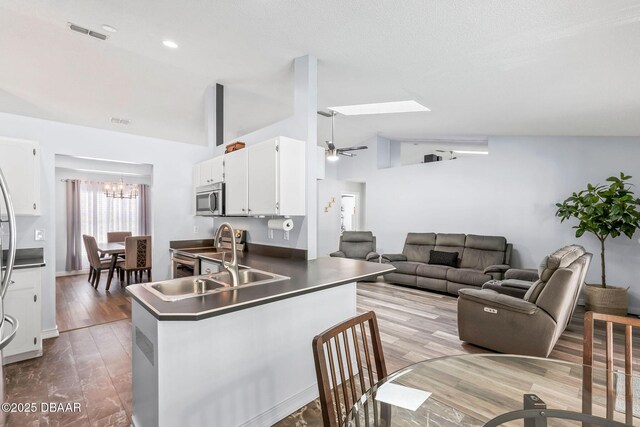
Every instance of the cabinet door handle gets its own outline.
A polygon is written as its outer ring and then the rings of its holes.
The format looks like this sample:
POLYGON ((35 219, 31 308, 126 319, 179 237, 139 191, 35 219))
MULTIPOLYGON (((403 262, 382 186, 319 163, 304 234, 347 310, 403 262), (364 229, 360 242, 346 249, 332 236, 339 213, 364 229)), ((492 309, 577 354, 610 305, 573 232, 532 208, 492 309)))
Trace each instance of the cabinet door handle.
POLYGON ((34 295, 34 302, 37 302, 37 295, 34 295))

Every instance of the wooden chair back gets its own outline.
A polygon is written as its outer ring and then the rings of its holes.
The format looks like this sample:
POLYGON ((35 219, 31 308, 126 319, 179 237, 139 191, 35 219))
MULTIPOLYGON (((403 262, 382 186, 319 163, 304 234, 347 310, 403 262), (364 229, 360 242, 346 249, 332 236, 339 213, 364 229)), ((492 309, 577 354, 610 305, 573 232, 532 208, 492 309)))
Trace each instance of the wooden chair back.
POLYGON ((616 387, 614 383, 614 339, 613 328, 614 324, 623 325, 625 329, 624 362, 625 386, 625 417, 627 425, 633 424, 633 408, 634 398, 632 346, 633 327, 640 327, 640 319, 592 312, 585 313, 584 324, 583 363, 585 367, 583 378, 583 412, 591 415, 592 407, 592 398, 593 380, 591 371, 588 367, 593 367, 594 355, 593 351, 594 331, 594 324, 596 320, 605 322, 606 338, 605 344, 606 386, 607 395, 606 400, 606 415, 608 419, 613 419, 616 387))
POLYGON ((143 270, 152 268, 152 243, 151 236, 133 236, 125 238, 125 257, 124 266, 125 270, 143 270))
POLYGON ((375 313, 370 311, 341 323, 316 336, 313 340, 313 351, 324 427, 336 427, 342 425, 348 412, 358 399, 375 384, 387 376, 387 372, 375 313))
POLYGON ((95 237, 88 235, 83 235, 83 240, 87 254, 88 259, 91 267, 98 269, 102 268, 101 260, 99 254, 97 243, 95 237))
POLYGON ((121 243, 125 242, 126 237, 129 237, 133 235, 130 231, 117 231, 115 232, 108 232, 107 235, 107 242, 110 243, 121 243))

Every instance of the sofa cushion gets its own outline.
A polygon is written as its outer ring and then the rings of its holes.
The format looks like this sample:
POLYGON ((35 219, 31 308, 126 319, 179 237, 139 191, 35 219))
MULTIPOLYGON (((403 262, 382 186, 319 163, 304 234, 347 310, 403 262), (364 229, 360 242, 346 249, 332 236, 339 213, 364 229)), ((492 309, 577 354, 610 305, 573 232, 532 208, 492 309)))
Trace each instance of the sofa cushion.
POLYGON ((523 298, 524 300, 535 304, 539 296, 547 284, 541 280, 538 280, 528 289, 523 298))
POLYGON ((396 268, 395 273, 405 274, 416 275, 416 271, 418 267, 427 264, 417 262, 406 261, 390 262, 396 268))
POLYGON ((586 253, 585 249, 579 245, 570 245, 559 249, 552 254, 543 259, 539 267, 538 272, 540 280, 547 282, 558 268, 565 268, 567 267, 581 256, 586 253))
POLYGON ((372 244, 369 242, 357 242, 343 241, 341 245, 341 250, 350 258, 361 259, 365 259, 367 255, 372 251, 372 244))
POLYGON ((436 238, 435 245, 438 246, 443 246, 464 247, 465 245, 466 235, 464 234, 442 233, 439 233, 436 238))
POLYGON ((407 258, 408 261, 428 263, 430 251, 434 249, 436 238, 436 233, 408 233, 403 251, 403 253, 407 258))
POLYGON ((447 271, 452 267, 447 266, 439 265, 420 264, 417 268, 416 273, 418 276, 437 279, 446 279, 447 275, 447 271))
POLYGON ((419 245, 425 245, 434 246, 436 243, 436 233, 408 233, 406 239, 406 244, 419 245))
POLYGON ((445 266, 456 267, 458 263, 458 256, 459 256, 458 252, 451 252, 431 250, 430 252, 430 256, 428 264, 433 265, 440 265, 445 266))
POLYGON ((483 271, 487 267, 493 265, 503 264, 504 260, 504 252, 469 248, 464 248, 460 262, 460 267, 479 270, 483 271))
POLYGON ((465 244, 465 248, 461 256, 460 267, 482 270, 489 266, 503 264, 505 260, 505 251, 507 247, 506 238, 499 236, 490 236, 468 235, 465 244))
POLYGON ((371 231, 344 231, 342 238, 342 242, 373 242, 373 235, 371 231))
POLYGON ((501 236, 484 236, 468 234, 466 238, 465 243, 465 247, 470 248, 486 250, 499 251, 503 252, 506 250, 507 244, 506 238, 501 236))
POLYGON ((447 271, 447 280, 453 282, 481 287, 483 284, 492 279, 491 276, 480 271, 472 269, 462 268, 456 269, 452 268, 447 271))

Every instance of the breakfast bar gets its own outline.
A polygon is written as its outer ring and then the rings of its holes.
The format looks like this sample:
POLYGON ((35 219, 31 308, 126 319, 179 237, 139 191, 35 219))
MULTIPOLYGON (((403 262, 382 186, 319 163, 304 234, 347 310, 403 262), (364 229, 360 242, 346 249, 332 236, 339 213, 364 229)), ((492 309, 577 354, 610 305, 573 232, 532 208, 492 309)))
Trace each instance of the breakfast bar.
POLYGON ((132 297, 133 364, 133 424, 138 427, 155 426, 226 425, 270 425, 317 397, 317 388, 311 346, 313 337, 333 325, 356 314, 356 281, 372 278, 393 270, 391 265, 336 258, 321 258, 309 261, 285 259, 247 253, 239 256, 240 272, 253 272, 258 281, 238 286, 208 287, 205 295, 194 295, 194 288, 177 297, 172 290, 184 288, 185 281, 224 279, 223 275, 196 276, 148 284, 135 284, 126 289, 132 297))

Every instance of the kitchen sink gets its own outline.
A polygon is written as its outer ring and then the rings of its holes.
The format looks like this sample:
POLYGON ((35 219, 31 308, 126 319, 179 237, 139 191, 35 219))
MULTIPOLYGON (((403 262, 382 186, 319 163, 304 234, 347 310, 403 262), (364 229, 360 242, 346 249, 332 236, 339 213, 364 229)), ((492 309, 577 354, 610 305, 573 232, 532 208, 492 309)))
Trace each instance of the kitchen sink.
POLYGON ((255 269, 241 267, 238 273, 238 284, 234 286, 231 275, 227 270, 203 276, 193 276, 153 283, 149 283, 142 285, 148 290, 159 298, 165 301, 175 301, 188 298, 199 297, 214 293, 237 290, 246 287, 275 282, 290 279, 288 277, 255 269))
MULTIPOLYGON (((237 286, 243 286, 251 284, 259 284, 279 280, 288 279, 285 277, 254 269, 248 269, 244 270, 240 270, 238 274, 238 282, 237 286)), ((209 276, 210 277, 217 282, 223 283, 227 286, 233 286, 231 274, 225 270, 209 276)))

